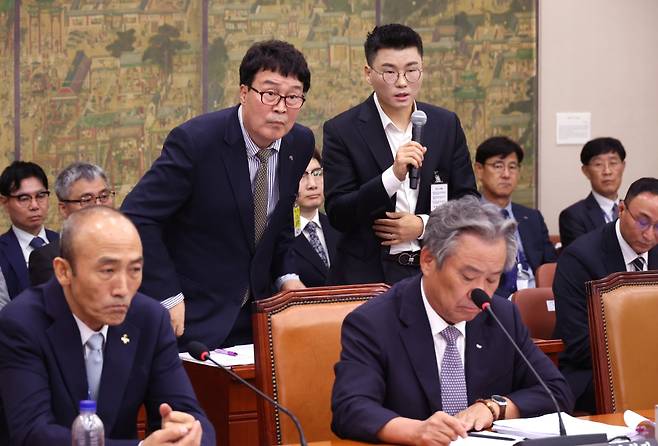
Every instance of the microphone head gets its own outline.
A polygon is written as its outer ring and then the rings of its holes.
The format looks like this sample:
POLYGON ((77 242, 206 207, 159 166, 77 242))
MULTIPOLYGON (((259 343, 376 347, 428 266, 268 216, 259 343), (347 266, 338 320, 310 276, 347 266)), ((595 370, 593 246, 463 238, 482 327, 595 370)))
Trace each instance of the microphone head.
POLYGON ((202 343, 198 341, 192 341, 187 345, 187 349, 190 355, 195 359, 201 361, 205 361, 208 359, 209 353, 207 346, 202 343))
POLYGON ((483 310, 491 304, 491 299, 484 290, 477 288, 471 291, 471 298, 477 307, 483 310))
POLYGON ((411 117, 411 121, 413 126, 421 126, 425 125, 427 121, 427 117, 426 113, 420 110, 417 110, 412 113, 411 117))

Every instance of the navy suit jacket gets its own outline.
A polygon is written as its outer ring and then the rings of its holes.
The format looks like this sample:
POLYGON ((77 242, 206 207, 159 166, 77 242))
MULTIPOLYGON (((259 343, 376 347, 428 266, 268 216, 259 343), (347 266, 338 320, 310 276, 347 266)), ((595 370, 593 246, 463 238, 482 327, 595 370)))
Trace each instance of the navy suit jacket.
MULTIPOLYGON (((338 436, 363 441, 376 442, 378 431, 390 420, 399 416, 423 420, 442 409, 440 380, 431 330, 420 292, 420 275, 400 282, 387 292, 360 306, 347 316, 342 327, 342 349, 340 360, 335 367, 336 378, 332 398, 332 429, 338 436)), ((518 406, 522 417, 530 417, 555 411, 554 404, 490 315, 482 313, 466 324, 465 369, 468 404, 495 394, 507 396, 518 406)), ((493 297, 493 310, 553 392, 562 410, 572 411, 573 398, 564 379, 548 357, 535 346, 515 306, 506 299, 493 297)))
POLYGON ((254 206, 245 145, 237 114, 238 106, 197 117, 172 130, 165 142, 161 155, 125 199, 121 209, 137 226, 144 248, 145 263, 142 290, 145 294, 163 300, 181 293, 185 296, 185 333, 178 341, 183 347, 191 340, 199 340, 211 347, 219 347, 230 332, 239 313, 243 297, 248 287, 255 298, 264 298, 272 295, 274 279, 296 271, 293 258, 288 251, 293 239, 293 219, 292 210, 301 176, 310 160, 314 146, 314 137, 309 129, 296 124, 282 140, 278 160, 279 202, 269 218, 267 227, 258 245, 254 247, 254 206))
MULTIPOLYGON (((8 231, 0 236, 0 267, 5 278, 10 298, 13 299, 22 291, 30 286, 30 282, 27 265, 17 238, 11 226, 8 231)), ((56 242, 59 240, 59 234, 53 231, 46 229, 46 233, 49 243, 56 242)))
MULTIPOLYGON (((70 428, 79 410, 79 401, 87 398, 87 381, 83 347, 78 328, 58 282, 53 278, 46 284, 26 290, 21 296, 8 304, 0 314, 0 391, 4 412, 0 418, 0 443, 4 445, 30 445, 71 444, 70 428)), ((108 446, 137 445, 136 419, 140 405, 146 405, 149 431, 160 429, 159 405, 164 402, 170 404, 173 409, 189 413, 202 422, 204 445, 215 445, 214 430, 199 406, 188 378, 182 366, 167 311, 157 302, 139 293, 133 299, 124 322, 120 325, 109 327, 104 350, 104 361, 97 404, 97 412, 103 422, 108 446)))
MULTIPOLYGON (((553 288, 556 310, 556 336, 564 341, 565 349, 559 358, 559 364, 577 399, 581 397, 592 380, 592 367, 589 335, 588 312, 585 282, 603 278, 615 272, 626 271, 626 266, 615 231, 615 221, 600 227, 579 238, 560 254, 558 259, 553 288)), ((648 254, 648 270, 658 269, 658 247, 654 247, 648 254)))
MULTIPOLYGON (((382 183, 381 174, 393 164, 394 159, 372 95, 364 102, 324 123, 323 160, 326 199, 325 208, 333 227, 343 233, 337 248, 337 256, 331 268, 331 282, 337 284, 380 282, 388 281, 382 266, 383 256, 388 255, 389 249, 381 246, 381 240, 375 236, 372 226, 375 219, 385 217, 385 211, 395 211, 396 197, 389 197, 382 183)), ((477 195, 475 180, 464 133, 458 118, 453 112, 417 101, 417 108, 427 114, 427 124, 423 130, 422 142, 427 148, 420 174, 418 199, 414 214, 430 214, 430 187, 437 173, 448 186, 449 200, 471 193, 477 195)))
POLYGON ((579 237, 605 224, 606 224, 604 213, 591 192, 585 199, 579 201, 564 209, 559 216, 559 226, 560 238, 563 248, 565 248, 579 237))
MULTIPOLYGON (((309 287, 315 287, 327 285, 329 270, 325 265, 304 234, 299 234, 295 239, 292 248, 295 256, 295 261, 298 273, 302 282, 309 287)), ((319 218, 328 252, 330 263, 336 258, 336 245, 339 234, 331 225, 326 215, 319 212, 319 218)))

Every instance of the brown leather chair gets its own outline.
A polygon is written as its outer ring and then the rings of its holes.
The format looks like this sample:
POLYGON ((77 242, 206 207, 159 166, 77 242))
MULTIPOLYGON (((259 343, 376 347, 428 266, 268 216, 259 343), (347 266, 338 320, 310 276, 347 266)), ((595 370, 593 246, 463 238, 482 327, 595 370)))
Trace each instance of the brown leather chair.
MULTIPOLYGON (((282 292, 268 299, 256 301, 253 319, 254 341, 256 360, 256 380, 258 387, 296 415, 302 425, 307 441, 324 441, 337 438, 331 431, 331 395, 334 379, 334 366, 340 355, 340 330, 345 316, 355 308, 371 298, 386 291, 389 287, 384 284, 369 284, 312 288, 301 290, 282 292)), ((287 415, 276 410, 264 400, 259 400, 259 424, 261 444, 265 445, 299 443, 299 438, 294 425, 287 415)))
POLYGON ((552 288, 557 264, 555 261, 550 263, 546 263, 539 266, 536 271, 535 278, 537 288, 543 288, 545 287, 552 288))
POLYGON ((605 278, 586 283, 588 303, 590 343, 591 347, 597 411, 601 413, 621 412, 627 409, 633 409, 653 407, 658 401, 658 386, 656 382, 658 375, 658 270, 647 272, 625 272, 615 273, 605 278))
POLYGON ((512 296, 512 302, 516 304, 519 310, 522 319, 528 328, 532 338, 539 339, 552 339, 555 326, 555 314, 553 292, 551 288, 547 287, 543 288, 529 288, 516 291, 512 296))
POLYGON ((553 245, 558 255, 560 254, 562 250, 562 246, 561 239, 559 234, 549 234, 549 239, 550 241, 553 245))

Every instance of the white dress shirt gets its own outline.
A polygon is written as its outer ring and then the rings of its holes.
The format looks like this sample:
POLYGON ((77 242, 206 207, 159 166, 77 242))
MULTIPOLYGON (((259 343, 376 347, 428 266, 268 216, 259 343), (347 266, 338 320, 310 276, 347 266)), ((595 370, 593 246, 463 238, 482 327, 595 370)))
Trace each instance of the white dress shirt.
POLYGON ((604 218, 606 223, 612 222, 615 218, 613 214, 613 209, 614 205, 618 205, 619 199, 615 200, 612 200, 599 194, 596 191, 592 190, 592 194, 604 214, 604 218))
POLYGON ((635 252, 633 248, 629 245, 623 237, 620 230, 620 222, 618 219, 615 224, 615 229, 618 242, 621 249, 625 264, 626 264, 626 271, 635 272, 635 268, 632 264, 633 260, 634 260, 639 256, 644 258, 644 264, 643 271, 648 271, 648 252, 646 252, 639 254, 635 252))
MULTIPOLYGON (((12 224, 12 229, 17 238, 23 254, 27 266, 29 263, 29 259, 30 253, 35 249, 29 244, 36 236, 25 231, 19 228, 12 224)), ((45 227, 42 226, 37 236, 42 238, 47 245, 49 241, 46 235, 45 227)))
POLYGON ((316 225, 316 233, 324 250, 328 260, 330 264, 331 263, 325 238, 323 232, 319 217, 319 212, 316 210, 314 217, 310 220, 301 215, 300 216, 300 226, 303 228, 302 233, 309 242, 310 244, 310 236, 307 230, 307 226, 310 221, 314 222, 316 225))

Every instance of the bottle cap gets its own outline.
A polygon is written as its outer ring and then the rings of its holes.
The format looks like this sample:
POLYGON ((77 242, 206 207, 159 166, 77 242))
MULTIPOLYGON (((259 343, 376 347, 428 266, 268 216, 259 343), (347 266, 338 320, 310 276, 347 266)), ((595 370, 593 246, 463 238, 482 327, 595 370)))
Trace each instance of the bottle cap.
POLYGON ((96 401, 92 400, 81 400, 79 404, 80 410, 81 411, 91 411, 95 412, 96 410, 96 401))

